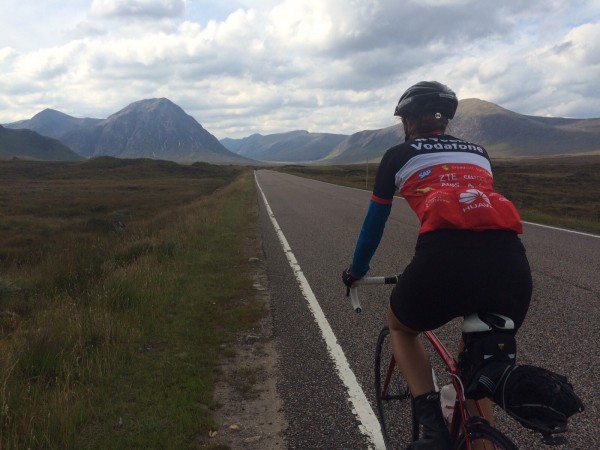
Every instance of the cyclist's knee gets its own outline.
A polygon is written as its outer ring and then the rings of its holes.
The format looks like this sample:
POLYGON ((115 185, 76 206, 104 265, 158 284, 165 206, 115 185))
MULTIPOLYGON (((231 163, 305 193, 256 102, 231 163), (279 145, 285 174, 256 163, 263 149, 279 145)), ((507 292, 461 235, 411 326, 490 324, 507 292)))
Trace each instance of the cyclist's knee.
POLYGON ((403 324, 395 315, 393 311, 388 306, 387 315, 388 327, 392 333, 399 333, 408 335, 417 336, 420 332, 412 329, 403 324))

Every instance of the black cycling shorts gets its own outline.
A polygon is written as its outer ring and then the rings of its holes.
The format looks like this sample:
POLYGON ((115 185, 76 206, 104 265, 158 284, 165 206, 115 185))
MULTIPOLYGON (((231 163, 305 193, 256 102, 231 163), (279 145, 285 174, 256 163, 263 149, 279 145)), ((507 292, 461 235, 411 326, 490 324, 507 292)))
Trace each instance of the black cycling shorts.
POLYGON ((478 312, 490 312, 504 315, 513 319, 517 330, 522 324, 528 309, 532 293, 531 272, 524 248, 517 234, 509 231, 491 230, 478 232, 466 230, 439 230, 419 235, 414 257, 403 273, 390 298, 391 309, 400 322, 413 330, 422 331, 435 329, 455 318, 478 312))

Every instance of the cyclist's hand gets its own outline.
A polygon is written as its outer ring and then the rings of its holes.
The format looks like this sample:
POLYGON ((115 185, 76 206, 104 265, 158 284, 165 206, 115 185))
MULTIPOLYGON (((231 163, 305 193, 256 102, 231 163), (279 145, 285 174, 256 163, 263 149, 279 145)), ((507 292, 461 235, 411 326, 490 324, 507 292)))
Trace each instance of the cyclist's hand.
POLYGON ((342 272, 342 280, 345 285, 349 288, 353 285, 353 283, 359 280, 359 278, 353 275, 351 271, 351 266, 350 266, 342 272))

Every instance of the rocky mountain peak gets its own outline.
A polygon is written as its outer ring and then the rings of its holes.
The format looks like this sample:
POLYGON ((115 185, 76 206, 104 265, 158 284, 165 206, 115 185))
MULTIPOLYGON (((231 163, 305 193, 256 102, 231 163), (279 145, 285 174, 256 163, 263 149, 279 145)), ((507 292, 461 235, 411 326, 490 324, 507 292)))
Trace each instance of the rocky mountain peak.
POLYGON ((89 129, 67 134, 61 139, 83 156, 97 156, 104 155, 128 158, 146 157, 184 162, 202 161, 209 162, 249 162, 243 158, 229 151, 211 134, 207 131, 191 116, 180 107, 167 98, 154 98, 134 102, 89 129))

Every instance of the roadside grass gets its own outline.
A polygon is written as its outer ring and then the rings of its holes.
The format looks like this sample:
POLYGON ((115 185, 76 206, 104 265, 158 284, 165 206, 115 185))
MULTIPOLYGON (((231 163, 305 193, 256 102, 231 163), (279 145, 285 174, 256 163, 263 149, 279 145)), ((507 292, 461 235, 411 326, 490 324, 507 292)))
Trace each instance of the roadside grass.
POLYGON ((533 222, 600 234, 600 156, 583 156, 579 157, 563 157, 502 160, 495 163, 495 183, 498 190, 508 196, 520 210, 524 219, 533 222))
MULTIPOLYGON (((515 203, 523 219, 532 222, 600 234, 600 155, 583 156, 505 159, 492 161, 494 169, 495 187, 515 203)), ((378 164, 369 164, 368 175, 366 165, 357 165, 339 166, 301 166, 297 165, 281 166, 278 170, 297 175, 346 186, 372 190, 378 164)))
POLYGON ((212 411, 219 405, 213 394, 213 385, 219 374, 217 366, 222 345, 230 341, 234 333, 251 328, 265 314, 264 307, 254 302, 248 250, 255 238, 256 198, 251 170, 203 165, 181 166, 167 162, 102 159, 78 163, 0 162, 0 347, 0 449, 72 449, 227 448, 224 444, 207 437, 215 427, 212 411))

